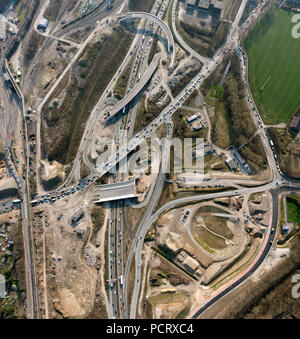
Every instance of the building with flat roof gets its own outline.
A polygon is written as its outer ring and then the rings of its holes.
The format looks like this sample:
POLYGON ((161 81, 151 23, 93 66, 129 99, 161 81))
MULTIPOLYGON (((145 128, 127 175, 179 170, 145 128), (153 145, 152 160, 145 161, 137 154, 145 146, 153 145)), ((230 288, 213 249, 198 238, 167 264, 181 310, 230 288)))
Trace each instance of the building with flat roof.
POLYGON ((198 6, 199 9, 208 9, 211 3, 211 0, 200 0, 198 6))
POLYGON ((300 116, 294 116, 291 121, 290 124, 289 128, 292 133, 298 134, 300 129, 300 116))
POLYGON ((186 3, 187 7, 192 7, 196 6, 196 0, 186 0, 186 3))
POLYGON ((231 171, 237 171, 238 169, 238 167, 235 160, 232 158, 228 158, 226 161, 226 163, 228 167, 231 171))
POLYGON ((196 114, 193 115, 187 118, 187 122, 190 124, 199 118, 198 117, 196 114))
POLYGON ((11 80, 9 74, 7 72, 3 72, 3 75, 6 82, 9 82, 11 80))
POLYGON ((243 157, 236 151, 235 150, 234 155, 235 158, 240 164, 241 165, 243 166, 246 162, 244 158, 243 160, 243 157))
POLYGON ((190 13, 194 12, 194 10, 198 10, 198 12, 204 12, 212 14, 220 14, 224 7, 224 1, 212 0, 199 0, 198 2, 195 0, 186 0, 186 5, 187 11, 191 12, 190 13))
POLYGON ((46 30, 47 28, 49 23, 47 19, 44 18, 43 17, 37 27, 38 29, 42 30, 46 30))
POLYGON ((212 0, 211 1, 211 5, 216 9, 222 10, 224 7, 224 1, 212 0))

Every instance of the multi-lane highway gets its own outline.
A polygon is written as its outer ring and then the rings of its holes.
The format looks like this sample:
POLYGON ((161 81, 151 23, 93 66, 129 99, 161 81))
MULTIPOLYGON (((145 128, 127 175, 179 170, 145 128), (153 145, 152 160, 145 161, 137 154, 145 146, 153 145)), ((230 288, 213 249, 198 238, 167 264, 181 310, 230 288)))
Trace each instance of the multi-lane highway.
POLYGON ((143 76, 130 92, 113 107, 107 111, 105 112, 106 120, 113 118, 116 114, 122 110, 137 96, 147 83, 149 81, 153 74, 156 70, 157 69, 159 56, 155 55, 152 61, 147 70, 143 76))
POLYGON ((253 264, 239 277, 234 281, 230 283, 228 287, 224 288, 222 291, 218 292, 212 297, 204 303, 201 307, 196 310, 192 311, 190 318, 197 318, 203 314, 206 310, 223 297, 232 291, 239 286, 249 278, 260 266, 269 253, 269 252, 273 245, 276 234, 278 223, 278 217, 279 209, 278 204, 279 198, 279 194, 284 193, 288 193, 292 191, 296 192, 300 192, 300 187, 286 186, 282 186, 284 187, 277 188, 270 191, 272 195, 273 204, 272 209, 272 218, 271 227, 266 235, 264 245, 258 256, 254 260, 253 264), (274 231, 271 230, 273 227, 274 231))
MULTIPOLYGON (((136 276, 131 308, 131 317, 134 318, 136 310, 137 299, 140 287, 140 270, 139 268, 143 241, 148 229, 161 213, 177 205, 178 204, 191 202, 201 200, 204 198, 209 199, 225 196, 231 196, 243 194, 248 194, 252 192, 263 192, 271 189, 279 185, 281 177, 274 165, 274 157, 268 143, 266 135, 262 133, 262 139, 268 158, 272 173, 273 180, 269 184, 258 187, 242 190, 235 190, 231 192, 211 194, 197 197, 190 197, 174 201, 164 206, 153 214, 154 215, 143 224, 141 223, 132 245, 132 252, 135 252, 135 259, 136 265, 135 276, 136 276)), ((232 42, 238 43, 238 40, 236 31, 242 12, 243 12, 247 1, 243 1, 236 20, 235 20, 231 29, 231 32, 227 40, 227 46, 232 48, 232 42)), ((132 256, 129 256, 126 273, 129 274, 129 270, 132 256)), ((216 53, 218 58, 221 55, 225 48, 221 48, 221 52, 216 53)), ((261 258, 257 263, 257 268, 262 261, 264 257, 263 254, 261 258)), ((211 69, 211 65, 207 64, 206 69, 209 73, 211 69)), ((267 246, 264 253, 267 253, 270 247, 267 246)), ((212 59, 218 64, 217 58, 212 59)), ((277 218, 272 220, 277 222, 277 218)), ((276 207, 277 202, 275 204, 276 207)))
MULTIPOLYGON (((117 217, 115 220, 117 224, 116 226, 118 230, 118 237, 115 241, 115 246, 120 248, 115 255, 119 256, 115 263, 117 266, 116 270, 120 274, 114 278, 119 281, 118 282, 119 310, 117 312, 117 305, 114 304, 115 310, 112 312, 116 312, 119 314, 119 318, 128 318, 127 299, 127 291, 124 290, 124 263, 124 253, 125 249, 123 243, 123 227, 124 221, 127 217, 127 211, 123 207, 123 202, 120 202, 117 207, 117 217)), ((138 83, 137 68, 143 74, 147 72, 148 66, 146 55, 152 44, 153 39, 145 34, 139 41, 139 45, 134 61, 134 66, 132 68, 128 83, 126 93, 138 83)), ((133 109, 129 109, 129 112, 116 123, 116 138, 118 143, 122 145, 126 142, 128 137, 132 136, 132 129, 128 131, 128 134, 118 133, 118 131, 125 130, 126 120, 128 125, 131 119, 133 122, 132 126, 134 126, 136 110, 134 106, 133 109)), ((156 1, 152 9, 151 13, 156 14, 160 17, 164 14, 167 6, 163 6, 167 3, 164 1, 160 7, 159 1, 156 1)), ((142 21, 139 26, 139 30, 145 31, 154 30, 154 23, 147 23, 142 21)), ((114 180, 124 180, 125 174, 120 171, 121 175, 117 174, 114 180)), ((109 250, 113 250, 112 244, 111 244, 109 250)))
MULTIPOLYGON (((206 66, 180 94, 174 100, 175 103, 168 106, 155 120, 129 141, 127 145, 120 146, 119 154, 112 154, 105 164, 98 165, 97 169, 85 180, 81 182, 74 187, 57 192, 63 197, 67 195, 86 188, 95 182, 98 178, 102 176, 115 166, 118 162, 124 158, 151 134, 158 126, 167 121, 189 95, 195 87, 199 85, 210 73, 222 59, 226 48, 224 47, 217 53, 216 57, 209 61, 206 66)), ((136 277, 140 277, 140 263, 139 259, 143 243, 143 239, 149 227, 158 215, 171 206, 175 206, 179 203, 197 200, 195 197, 173 202, 159 210, 150 219, 149 217, 153 210, 162 185, 157 185, 150 203, 147 211, 149 211, 145 217, 141 227, 138 231, 133 243, 131 254, 136 251, 136 277)), ((252 189, 250 189, 238 190, 230 192, 213 194, 199 197, 199 199, 208 198, 213 198, 226 195, 226 196, 249 193, 252 189)), ((137 298, 141 279, 137 278, 135 282, 135 292, 133 296, 130 315, 134 318, 136 308, 137 298)), ((236 20, 231 31, 231 35, 228 39, 227 45, 232 45, 232 41, 237 37, 233 35, 238 24, 238 20, 236 20)), ((114 296, 116 291, 112 291, 110 296, 114 306, 113 311, 114 315, 117 315, 117 301, 114 296)), ((258 189, 254 187, 253 192, 263 191, 274 187, 275 181, 258 189)), ((116 280, 118 275, 113 265, 110 271, 110 276, 116 280)), ((115 239, 117 234, 111 231, 110 236, 115 239)), ((128 267, 125 276, 125 287, 128 274, 128 267)), ((112 254, 111 261, 115 262, 114 258, 116 254, 112 254)), ((126 265, 130 268, 130 259, 126 265)), ((162 176, 160 176, 157 183, 160 183, 162 176)), ((243 1, 242 6, 245 6, 245 1, 243 1)), ((115 220, 121 219, 115 216, 115 220)), ((272 159, 270 154, 269 160, 272 159)))
MULTIPOLYGON (((90 177, 73 187, 56 192, 54 193, 63 197, 76 192, 77 191, 85 189, 96 181, 100 177, 106 173, 112 168, 121 160, 127 156, 127 154, 133 150, 142 142, 160 125, 172 116, 172 115, 193 90, 197 86, 201 83, 206 76, 212 71, 221 60, 223 55, 224 48, 195 78, 175 99, 175 103, 169 106, 150 124, 142 131, 129 141, 128 145, 120 147, 119 156, 116 154, 111 155, 106 163, 98 166, 90 176, 90 177)), ((134 295, 133 303, 131 309, 131 314, 134 315, 135 309, 135 305, 137 296, 134 295)), ((137 247, 141 249, 142 245, 143 236, 141 236, 137 247)), ((139 279, 137 279, 136 283, 138 286, 134 289, 138 292, 139 288, 139 279)), ((147 227, 142 229, 138 234, 139 235, 144 232, 147 227)), ((136 271, 138 275, 140 267, 137 264, 136 271)), ((49 197, 44 200, 50 202, 53 198, 49 197)), ((148 210, 152 212, 153 208, 152 203, 148 210)), ((235 190, 232 194, 243 193, 235 190)), ((157 185, 158 189, 154 192, 159 192, 160 187, 157 185)), ((115 276, 116 272, 114 272, 113 276, 115 276)), ((134 243, 133 248, 136 247, 134 243)), ((220 196, 223 196, 221 192, 220 196)), ((155 199, 151 200, 155 202, 155 199)), ((229 41, 231 43, 230 38, 229 41)), ((115 234, 113 234, 115 238, 115 234)))
MULTIPOLYGON (((150 199, 147 205, 146 211, 140 224, 138 229, 138 233, 135 237, 135 242, 133 242, 127 261, 125 276, 126 278, 125 287, 126 297, 128 294, 128 279, 131 267, 131 263, 133 258, 134 253, 136 253, 135 260, 135 267, 136 277, 140 277, 141 267, 141 257, 138 255, 140 254, 136 249, 136 241, 140 241, 145 238, 141 235, 141 226, 146 225, 151 218, 158 202, 161 194, 164 187, 164 181, 166 173, 165 169, 169 161, 170 154, 167 150, 167 154, 162 154, 161 157, 162 161, 160 171, 156 183, 151 183, 155 186, 150 199)), ((130 318, 135 318, 137 302, 139 293, 140 282, 140 278, 136 278, 135 281, 132 298, 130 312, 130 318)), ((168 125, 167 139, 170 140, 173 134, 173 123, 169 120, 168 125)), ((142 243, 141 245, 140 245, 142 250, 142 243)))
MULTIPOLYGON (((36 196, 37 204, 50 203, 85 190, 106 174, 138 147, 164 123, 168 125, 168 138, 172 137, 173 131, 172 116, 195 89, 200 86, 203 82, 222 61, 229 49, 238 48, 240 34, 239 23, 248 0, 243 0, 225 43, 211 59, 205 58, 192 50, 179 35, 176 28, 176 14, 177 0, 172 5, 172 28, 175 36, 180 45, 204 64, 203 68, 191 81, 154 120, 130 139, 121 141, 118 150, 109 155, 107 161, 95 166, 88 163, 87 152, 96 121, 106 113, 113 117, 131 102, 144 87, 158 67, 160 54, 155 55, 149 67, 145 60, 152 42, 151 37, 136 36, 127 55, 96 105, 92 112, 80 144, 70 176, 64 184, 54 192, 36 196), (137 55, 135 60, 141 61, 140 69, 143 74, 137 80, 137 73, 134 67, 131 71, 125 97, 112 108, 106 111, 103 110, 108 92, 112 90, 119 76, 127 66, 136 51, 137 55), (69 185, 74 174, 78 171, 82 158, 90 166, 91 174, 86 178, 73 185, 69 185)), ((162 213, 181 204, 204 200, 270 191, 273 197, 272 218, 268 234, 265 239, 265 247, 251 268, 224 290, 214 296, 203 306, 193 311, 190 316, 195 318, 200 316, 205 310, 248 278, 260 265, 269 252, 275 235, 271 228, 277 227, 278 217, 278 196, 281 192, 300 191, 300 184, 294 183, 283 177, 274 158, 274 153, 263 125, 250 93, 247 88, 246 93, 254 121, 257 126, 267 157, 271 172, 271 177, 268 183, 246 188, 237 188, 230 191, 196 195, 172 201, 155 210, 158 201, 162 191, 165 175, 163 169, 169 155, 162 157, 161 169, 147 201, 147 208, 134 236, 126 264, 124 262, 123 225, 125 216, 122 202, 111 202, 110 218, 108 230, 108 261, 109 305, 107 305, 109 317, 118 318, 135 318, 141 284, 141 255, 145 236, 153 223, 162 213), (135 282, 130 306, 127 305, 128 287, 128 279, 133 258, 135 259, 135 282)), ((165 32, 168 44, 168 51, 171 56, 171 69, 175 59, 175 46, 173 34, 168 26, 161 18, 165 12, 167 1, 156 1, 153 12, 149 13, 136 12, 115 15, 124 2, 116 0, 109 11, 102 4, 91 13, 74 22, 59 26, 59 19, 53 33, 58 37, 62 37, 74 30, 84 26, 93 24, 97 21, 100 28, 105 17, 127 18, 139 18, 143 19, 141 26, 149 19, 152 23, 149 29, 154 30, 153 22, 159 25, 165 32), (159 10, 160 5, 163 10, 159 10)), ((29 174, 29 146, 25 124, 24 134, 25 138, 24 154, 25 158, 26 180, 20 180, 16 171, 12 166, 22 196, 22 214, 26 264, 27 300, 28 318, 38 317, 38 303, 36 290, 35 269, 33 263, 31 228, 30 192, 28 180, 29 174)), ((25 87, 35 64, 51 44, 52 39, 47 39, 22 83, 25 87)), ((7 145, 7 133, 13 129, 12 119, 6 114, 6 120, 2 122, 0 131, 7 145)), ((12 114, 13 110, 2 81, 0 85, 0 92, 7 108, 7 113, 12 114)), ((59 83, 58 80, 42 101, 37 110, 39 115, 44 103, 59 83)), ((241 63, 243 78, 247 87, 247 65, 242 57, 241 63)), ((133 110, 128 113, 127 122, 136 118, 133 110)), ((21 109, 24 115, 24 98, 20 92, 21 109)), ((81 47, 77 55, 79 55, 90 39, 87 39, 81 47)), ((124 127, 127 118, 123 118, 118 127, 124 127)), ((119 175, 114 180, 124 180, 124 177, 119 175)), ((120 138, 117 130, 115 137, 120 138)), ((239 178, 239 183, 244 181, 239 178)), ((71 63, 66 69, 71 67, 71 63)))
POLYGON ((122 17, 129 18, 136 18, 149 19, 151 20, 160 26, 165 33, 167 38, 168 44, 168 53, 172 55, 172 59, 171 61, 170 68, 173 68, 175 59, 175 44, 173 35, 169 27, 165 22, 155 15, 154 15, 150 13, 138 12, 134 12, 132 13, 126 13, 121 15, 122 17))
MULTIPOLYGON (((25 264, 27 307, 27 318, 35 318, 39 317, 39 305, 38 294, 36 290, 36 275, 34 263, 34 254, 32 250, 31 215, 30 190, 28 181, 29 175, 29 145, 27 133, 26 123, 23 123, 24 130, 21 134, 25 136, 24 151, 24 156, 25 180, 18 177, 14 170, 15 176, 21 197, 21 208, 23 235, 24 241, 25 264)), ((1 132, 3 131, 2 135, 4 144, 9 149, 8 141, 9 133, 15 130, 15 122, 18 120, 17 115, 21 112, 24 120, 25 116, 24 98, 20 90, 17 89, 17 93, 19 97, 18 107, 14 107, 12 102, 5 99, 8 97, 7 90, 4 85, 4 80, 1 76, 0 92, 5 100, 2 100, 3 105, 5 102, 5 115, 1 132), (14 112, 15 115, 12 119, 11 112, 14 112)), ((2 69, 4 64, 4 59, 9 53, 15 42, 20 38, 23 33, 23 29, 26 25, 33 12, 35 2, 31 1, 23 24, 18 33, 2 54, 1 63, 2 69)), ((85 21, 90 24, 104 17, 108 14, 104 8, 101 13, 100 9, 85 21)), ((52 39, 47 39, 41 50, 36 58, 37 62, 39 59, 51 44, 52 39)), ((115 2, 115 5, 111 11, 111 12, 115 12, 122 3, 124 1, 120 0, 115 2)), ((31 74, 31 70, 35 67, 35 62, 33 62, 29 75, 31 74)), ((85 23, 81 22, 74 25, 79 26, 85 23)), ((28 73, 25 79, 26 81, 28 78, 28 73)), ((28 82, 23 82, 23 84, 28 82)), ((21 147, 21 142, 19 146, 21 147)))

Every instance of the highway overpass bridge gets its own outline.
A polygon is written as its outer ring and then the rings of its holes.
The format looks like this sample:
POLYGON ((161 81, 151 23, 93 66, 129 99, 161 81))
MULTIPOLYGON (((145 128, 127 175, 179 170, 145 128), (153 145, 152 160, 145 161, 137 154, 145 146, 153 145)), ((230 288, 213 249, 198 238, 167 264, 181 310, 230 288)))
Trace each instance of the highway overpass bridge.
POLYGON ((175 58, 175 44, 173 35, 168 25, 162 20, 156 16, 150 13, 142 12, 130 12, 126 13, 123 13, 117 16, 120 21, 122 20, 139 18, 153 21, 154 22, 158 25, 159 25, 161 29, 165 32, 167 38, 168 46, 168 53, 173 56, 172 57, 170 67, 172 69, 174 64, 175 58))
POLYGON ((125 107, 136 97, 150 79, 155 71, 158 65, 159 54, 156 54, 153 59, 146 72, 131 91, 121 100, 114 106, 110 109, 106 111, 104 115, 105 117, 105 123, 113 117, 125 107))
POLYGON ((97 203, 101 203, 111 201, 121 200, 124 199, 137 197, 137 194, 135 192, 135 179, 132 179, 132 180, 114 183, 110 184, 102 185, 95 186, 97 198, 94 202, 97 203))
MULTIPOLYGON (((158 62, 159 56, 155 55, 145 74, 142 77, 133 89, 121 100, 113 107, 105 112, 105 122, 106 122, 115 116, 119 112, 125 108, 139 93, 150 79, 158 66, 158 62)), ((175 44, 172 32, 171 31, 167 24, 156 16, 149 13, 139 12, 130 12, 128 13, 123 13, 115 16, 118 20, 122 20, 139 18, 146 19, 150 20, 158 24, 165 33, 167 38, 168 44, 168 53, 172 55, 170 69, 172 69, 174 64, 175 58, 175 44)))

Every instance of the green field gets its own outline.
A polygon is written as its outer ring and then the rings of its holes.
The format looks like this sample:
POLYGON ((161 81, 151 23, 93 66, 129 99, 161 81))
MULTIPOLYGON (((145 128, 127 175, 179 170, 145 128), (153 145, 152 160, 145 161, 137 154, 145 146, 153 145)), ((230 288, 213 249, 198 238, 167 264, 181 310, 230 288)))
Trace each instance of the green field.
POLYGON ((291 21, 293 15, 277 8, 273 8, 257 26, 250 33, 245 42, 245 46, 249 57, 249 74, 251 90, 264 121, 269 124, 274 123, 287 122, 295 112, 300 104, 300 97, 299 93, 300 85, 300 39, 294 39, 291 33, 294 24, 291 21))
POLYGON ((289 196, 291 197, 287 197, 288 218, 288 221, 293 222, 298 225, 300 225, 300 205, 298 200, 297 202, 297 196, 296 198, 289 196))

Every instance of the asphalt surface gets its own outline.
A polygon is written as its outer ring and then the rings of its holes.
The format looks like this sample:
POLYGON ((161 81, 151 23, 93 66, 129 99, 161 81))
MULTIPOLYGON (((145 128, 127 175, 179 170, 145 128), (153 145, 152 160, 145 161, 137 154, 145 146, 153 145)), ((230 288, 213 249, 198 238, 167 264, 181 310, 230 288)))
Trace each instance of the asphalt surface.
MULTIPOLYGON (((40 202, 49 202, 73 194, 77 191, 85 190, 89 186, 94 183, 97 179, 106 173, 117 164, 120 160, 124 158, 142 142, 143 142, 146 137, 161 124, 165 122, 177 109, 192 91, 195 87, 199 85, 204 78, 206 76, 214 69, 222 57, 220 52, 217 57, 208 64, 205 69, 201 70, 200 75, 196 76, 192 82, 175 98, 175 104, 170 105, 161 113, 159 117, 146 127, 142 132, 138 133, 135 137, 130 140, 128 145, 120 149, 119 159, 115 153, 110 157, 107 163, 99 165, 95 174, 95 170, 89 178, 80 182, 76 185, 67 189, 64 189, 58 192, 54 192, 50 197, 43 197, 42 195, 40 202)), ((147 218, 148 219, 154 208, 154 204, 159 195, 159 190, 161 187, 157 186, 158 188, 154 193, 154 199, 152 199, 148 209, 147 218)), ((139 260, 136 260, 136 272, 138 277, 140 274, 140 267, 139 260)), ((140 240, 143 240, 143 234, 148 227, 144 227, 137 233, 142 234, 140 240)), ((137 253, 140 253, 143 242, 144 241, 139 241, 137 253)), ((117 277, 117 270, 112 269, 111 276, 117 277)), ((113 304, 117 305, 114 292, 110 299, 113 300, 113 304)), ((139 291, 139 279, 136 279, 136 286, 135 290, 139 291)), ((131 306, 131 315, 134 315, 135 311, 135 307, 131 306)), ((136 304, 137 298, 137 293, 133 299, 133 305, 136 304)), ((110 234, 114 237, 117 235, 114 232, 110 234)), ((116 315, 117 310, 114 310, 114 314, 116 315)), ((159 180, 160 182, 162 180, 160 175, 159 180)), ((221 192, 220 196, 225 196, 221 192)), ((139 258, 137 254, 135 258, 139 258)), ((234 39, 230 36, 232 41, 234 39)), ((235 192, 231 194, 238 194, 235 192)), ((145 217, 144 222, 147 221, 145 217)), ((232 32, 235 30, 235 25, 234 28, 232 32)), ((234 24, 237 25, 238 22, 234 24)), ((185 200, 189 201, 190 199, 185 200)))
MULTIPOLYGON (((263 128, 261 128, 262 139, 273 173, 273 179, 270 183, 257 187, 242 189, 238 189, 228 192, 212 193, 175 200, 154 211, 163 187, 164 174, 160 172, 145 214, 133 241, 125 272, 123 258, 123 240, 124 216, 121 204, 114 202, 109 225, 109 276, 111 285, 109 294, 111 306, 108 313, 112 317, 127 317, 126 301, 128 276, 132 259, 135 254, 135 282, 134 291, 130 308, 130 318, 135 318, 140 287, 141 265, 141 253, 145 236, 149 228, 161 213, 182 203, 186 203, 219 197, 240 195, 270 190, 273 198, 272 215, 272 226, 276 229, 278 218, 278 195, 283 192, 300 191, 299 185, 296 185, 296 181, 290 182, 291 186, 277 187, 282 177, 276 169, 277 164, 274 158, 274 153, 268 143, 268 138, 263 128), (125 285, 121 287, 120 276, 124 276, 125 285)), ((128 144, 122 144, 118 152, 111 155, 106 163, 101 164, 94 168, 90 176, 76 184, 66 188, 66 183, 57 191, 39 196, 36 198, 40 204, 49 203, 86 189, 123 159, 162 124, 167 122, 182 104, 193 90, 200 85, 207 76, 215 69, 226 53, 226 49, 238 43, 238 25, 248 0, 243 0, 225 46, 221 48, 214 58, 207 60, 200 56, 205 66, 198 74, 175 99, 172 103, 165 108, 157 118, 141 131, 129 140, 128 144)), ((35 269, 32 263, 33 259, 31 252, 31 217, 28 180, 20 183, 20 190, 22 194, 21 210, 25 237, 25 257, 28 270, 26 275, 28 294, 28 317, 33 318, 38 315, 35 285, 35 269)), ((68 24, 56 31, 56 36, 60 37, 80 28, 94 23, 108 16, 114 15, 123 3, 123 0, 115 0, 112 10, 106 10, 103 6, 99 6, 95 11, 75 22, 68 24)), ((192 317, 197 318, 209 307, 244 281, 259 267, 271 249, 276 232, 269 232, 267 244, 261 256, 252 268, 241 278, 198 309, 192 317)), ((173 36, 168 27, 161 19, 151 14, 139 13, 140 17, 145 19, 149 17, 162 26, 166 26, 166 32, 169 43, 169 53, 175 50, 173 36)), ((8 118, 0 129, 1 134, 11 130, 13 118, 8 118)), ((82 141, 82 149, 86 160, 87 138, 93 133, 90 127, 88 133, 82 141)), ((50 45, 52 39, 47 40, 36 60, 40 58, 50 45)), ((74 171, 78 169, 82 154, 78 152, 74 171)), ((130 58, 129 53, 122 65, 125 68, 130 58)), ((172 21, 173 31, 175 23, 173 6, 172 21)), ((28 157, 26 157, 27 163, 27 171, 26 180, 28 177, 28 157)), ((11 110, 11 106, 5 98, 7 107, 11 110)), ((190 50, 192 54, 197 57, 196 51, 190 50)), ((28 142, 24 154, 28 154, 28 142)), ((6 91, 0 88, 0 95, 6 91)), ((188 50, 188 46, 184 43, 183 47, 188 50)), ((258 127, 261 121, 257 119, 258 127)), ((176 32, 176 26, 174 33, 177 38, 176 32)), ((112 88, 113 80, 110 85, 112 88)))
POLYGON ((175 44, 173 35, 169 27, 165 22, 155 15, 154 15, 150 13, 138 12, 134 12, 130 13, 122 14, 122 16, 125 16, 131 18, 138 18, 149 19, 153 21, 159 25, 165 33, 167 37, 168 43, 168 50, 169 54, 172 54, 172 58, 170 66, 172 68, 174 64, 175 58, 175 44))
MULTIPOLYGON (((147 224, 159 200, 161 194, 164 187, 165 173, 162 168, 167 165, 169 161, 169 153, 161 156, 163 160, 158 177, 156 181, 154 190, 151 196, 151 198, 147 205, 147 209, 140 224, 139 224, 137 233, 134 241, 131 248, 127 261, 125 276, 126 276, 125 288, 126 296, 128 291, 128 285, 127 285, 131 264, 133 257, 134 253, 136 253, 135 260, 135 268, 136 276, 140 277, 141 265, 141 256, 139 256, 140 252, 136 251, 138 240, 140 240, 139 247, 143 246, 143 241, 141 246, 140 243, 144 238, 143 236, 141 240, 141 234, 140 230, 143 226, 147 224)), ((140 279, 141 278, 137 278, 134 285, 130 311, 130 317, 131 319, 135 318, 136 312, 136 308, 138 300, 138 294, 140 286, 140 279)), ((167 137, 170 140, 173 134, 173 123, 169 121, 169 125, 167 137)))
POLYGON ((188 52, 189 54, 198 59, 201 63, 205 65, 209 62, 209 58, 203 56, 198 53, 188 45, 185 41, 181 36, 177 30, 176 25, 176 11, 178 0, 174 0, 173 2, 172 9, 172 30, 176 38, 176 39, 182 48, 188 52))
POLYGON ((258 260, 250 270, 242 277, 216 296, 210 300, 197 311, 192 316, 192 318, 197 318, 203 313, 211 306, 223 297, 229 293, 251 276, 259 267, 263 262, 273 245, 273 242, 275 237, 278 224, 278 217, 279 209, 278 204, 279 198, 279 194, 286 192, 297 191, 295 192, 300 192, 300 187, 285 186, 287 187, 281 187, 270 191, 272 195, 273 201, 272 212, 273 210, 272 217, 272 228, 274 228, 274 231, 268 233, 268 242, 262 254, 258 260))
POLYGON ((106 119, 110 119, 112 118, 118 113, 121 111, 136 97, 144 87, 150 79, 155 71, 156 71, 158 64, 158 55, 155 55, 152 61, 147 70, 144 74, 139 81, 131 91, 113 107, 106 112, 109 116, 110 117, 106 119))
MULTIPOLYGON (((136 276, 131 308, 131 314, 133 318, 136 311, 136 306, 138 294, 140 286, 140 269, 137 268, 140 263, 141 253, 143 245, 144 238, 150 226, 161 213, 175 206, 180 203, 186 203, 194 201, 198 201, 204 199, 212 199, 216 197, 240 195, 241 194, 246 194, 252 192, 263 192, 279 185, 279 179, 281 178, 276 171, 276 165, 274 169, 274 158, 268 146, 267 137, 263 138, 263 142, 267 151, 268 157, 272 167, 273 179, 271 183, 262 186, 258 188, 235 190, 231 192, 204 195, 197 197, 190 197, 171 202, 167 204, 157 211, 147 220, 146 224, 141 224, 139 229, 133 242, 132 249, 136 252, 136 276)), ((247 1, 243 0, 236 19, 233 24, 230 32, 231 32, 227 40, 227 44, 232 48, 233 44, 238 42, 237 34, 236 32, 242 14, 246 5, 247 1)), ((214 61, 217 65, 218 63, 217 58, 215 57, 210 62, 214 61)), ((211 70, 211 66, 209 63, 205 68, 211 70)), ((221 53, 217 51, 217 56, 220 57, 221 53)), ((221 48, 221 50, 226 51, 226 48, 221 48)), ((126 264, 130 267, 130 261, 126 264)), ((125 271, 128 273, 128 270, 125 271)))

